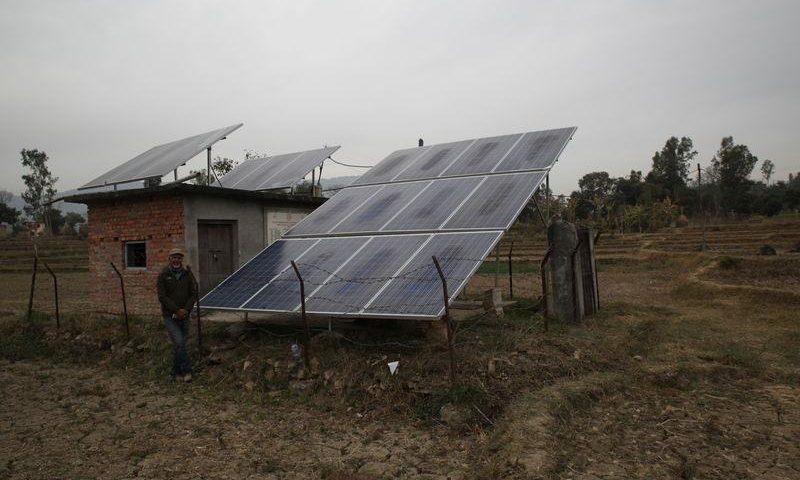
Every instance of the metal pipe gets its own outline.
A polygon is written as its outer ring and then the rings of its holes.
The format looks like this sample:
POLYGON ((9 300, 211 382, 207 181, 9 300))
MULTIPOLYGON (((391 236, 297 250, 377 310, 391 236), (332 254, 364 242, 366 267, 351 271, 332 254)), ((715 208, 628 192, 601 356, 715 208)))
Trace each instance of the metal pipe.
POLYGON ((201 175, 201 172, 195 172, 193 173, 177 179, 175 181, 167 183, 163 185, 168 185, 172 183, 182 183, 189 180, 193 179, 201 175))
POLYGON ((548 298, 547 282, 546 273, 546 264, 552 252, 552 247, 547 249, 547 251, 542 260, 540 266, 540 271, 542 290, 542 296, 543 314, 545 331, 547 332, 549 329, 548 313, 547 308, 548 302, 547 298, 548 298))
POLYGON ((509 297, 513 300, 513 274, 512 270, 513 266, 512 261, 512 253, 514 244, 512 240, 509 250, 508 255, 508 267, 509 289, 509 297))
POLYGON ((549 183, 549 170, 545 178, 547 201, 546 207, 547 209, 547 218, 549 219, 551 218, 550 211, 551 197, 551 193, 549 183))
POLYGON ((442 282, 444 304, 445 312, 443 320, 444 320, 446 325, 448 346, 450 365, 450 375, 451 387, 455 387, 455 367, 454 344, 454 330, 449 310, 449 298, 447 281, 439 262, 436 256, 432 256, 433 261, 442 282))
POLYGON ((32 275, 30 293, 27 314, 27 321, 30 321, 32 316, 33 301, 35 289, 36 276, 38 268, 38 251, 36 246, 34 243, 34 261, 32 275))
POLYGON ((541 221, 545 230, 545 233, 547 233, 547 227, 548 229, 547 223, 543 215, 536 199, 535 193, 532 199, 533 201, 540 218, 541 221))
POLYGON ((698 198, 700 206, 701 211, 702 227, 702 241, 701 250, 707 250, 706 231, 706 224, 705 211, 702 200, 702 177, 700 164, 698 162, 697 166, 698 176, 698 198))
POLYGON ((207 185, 210 186, 211 184, 212 171, 211 166, 211 148, 210 146, 206 148, 207 152, 207 185))
POLYGON ((310 372, 310 359, 309 355, 310 343, 310 330, 306 313, 305 291, 304 286, 304 282, 297 266, 294 260, 292 260, 291 264, 300 283, 301 307, 301 315, 304 323, 305 335, 305 345, 303 351, 304 361, 306 369, 310 372))
POLYGON ((53 270, 49 266, 45 261, 44 266, 53 278, 54 287, 55 307, 55 311, 57 326, 58 329, 60 329, 60 315, 59 308, 58 289, 58 285, 57 278, 53 270))
POLYGON ((121 287, 121 291, 123 304, 124 315, 126 335, 127 338, 130 338, 129 318, 128 317, 127 305, 125 292, 124 281, 123 277, 113 262, 109 262, 119 278, 121 287))
POLYGON ((499 242, 495 249, 495 268, 494 287, 497 288, 499 287, 499 274, 500 268, 499 259, 500 255, 499 250, 499 242))

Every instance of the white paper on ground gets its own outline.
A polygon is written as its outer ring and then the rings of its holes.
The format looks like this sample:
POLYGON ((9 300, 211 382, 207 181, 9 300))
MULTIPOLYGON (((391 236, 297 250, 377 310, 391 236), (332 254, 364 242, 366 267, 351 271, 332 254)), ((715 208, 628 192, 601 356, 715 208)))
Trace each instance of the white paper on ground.
POLYGON ((399 361, 392 361, 394 362, 390 362, 387 364, 391 375, 393 375, 396 373, 399 363, 399 361))

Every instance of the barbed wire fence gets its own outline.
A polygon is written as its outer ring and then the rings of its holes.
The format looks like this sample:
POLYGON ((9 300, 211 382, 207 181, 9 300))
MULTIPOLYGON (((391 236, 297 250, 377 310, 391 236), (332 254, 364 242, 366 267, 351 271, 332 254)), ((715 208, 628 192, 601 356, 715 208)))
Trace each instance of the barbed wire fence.
MULTIPOLYGON (((300 286, 296 292, 286 291, 286 295, 297 294, 299 307, 294 309, 302 318, 303 338, 303 361, 306 368, 310 370, 311 329, 309 320, 311 316, 369 317, 375 315, 405 317, 438 319, 444 323, 449 360, 450 382, 455 385, 456 370, 455 351, 457 327, 450 312, 452 302, 450 293, 464 288, 473 271, 487 259, 456 256, 432 256, 430 262, 390 275, 370 275, 367 267, 359 269, 367 275, 347 275, 314 263, 294 259, 290 262, 294 276, 286 269, 268 283, 271 284, 285 283, 300 286), (374 303, 390 287, 390 282, 404 289, 402 294, 395 293, 389 296, 394 302, 374 303), (349 292, 352 298, 361 298, 366 301, 349 301, 343 296, 349 292), (378 290, 369 286, 382 285, 378 290)), ((403 348, 415 348, 398 342, 387 342, 376 344, 366 344, 341 336, 346 341, 355 345, 370 347, 393 345, 403 348)), ((263 280, 254 277, 252 281, 254 285, 263 280)), ((266 331, 271 335, 281 335, 266 331)), ((485 313, 478 319, 485 317, 485 313)))

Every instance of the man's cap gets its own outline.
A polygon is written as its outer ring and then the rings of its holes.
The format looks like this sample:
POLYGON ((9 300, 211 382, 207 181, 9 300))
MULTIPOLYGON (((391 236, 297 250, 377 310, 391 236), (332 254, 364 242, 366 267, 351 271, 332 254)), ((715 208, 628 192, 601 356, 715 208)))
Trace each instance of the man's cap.
POLYGON ((185 256, 185 255, 182 249, 178 248, 174 248, 169 251, 168 256, 170 257, 174 255, 176 255, 185 256))

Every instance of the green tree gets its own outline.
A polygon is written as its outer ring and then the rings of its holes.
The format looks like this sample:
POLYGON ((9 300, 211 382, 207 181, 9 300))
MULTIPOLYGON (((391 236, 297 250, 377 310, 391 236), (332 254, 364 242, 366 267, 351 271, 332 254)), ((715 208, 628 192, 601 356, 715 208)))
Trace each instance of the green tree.
POLYGON ((749 177, 759 159, 750 153, 749 148, 745 145, 736 145, 732 136, 722 138, 720 147, 712 161, 712 165, 717 177, 721 192, 721 205, 726 211, 732 210, 738 213, 750 213, 751 198, 748 193, 750 182, 749 177))
POLYGON ((764 179, 766 184, 769 185, 771 178, 774 172, 774 164, 771 160, 767 159, 763 161, 761 168, 762 175, 764 179))
MULTIPOLYGON (((224 183, 221 179, 235 167, 238 163, 232 159, 218 156, 212 161, 211 168, 217 179, 220 179, 220 183, 224 186, 224 183)), ((196 173, 200 174, 192 181, 196 184, 201 185, 208 185, 208 178, 206 169, 202 169, 197 171, 191 171, 191 173, 196 173)))
POLYGON ((48 231, 53 232, 50 217, 47 213, 49 209, 49 204, 56 193, 55 184, 58 178, 52 176, 47 165, 49 158, 45 152, 34 149, 23 149, 20 153, 23 167, 29 168, 31 173, 21 176, 26 186, 26 191, 22 193, 22 198, 27 204, 24 208, 25 212, 37 221, 44 222, 48 231))
POLYGON ((690 166, 697 153, 694 149, 692 140, 688 137, 682 137, 679 141, 678 137, 673 136, 668 139, 660 152, 656 152, 652 158, 652 170, 647 176, 647 181, 662 186, 665 194, 676 201, 686 187, 690 166))
POLYGON ((8 204, 14 196, 11 193, 4 190, 0 190, 0 222, 15 224, 20 213, 17 209, 13 208, 8 204))
POLYGON ((0 222, 15 224, 17 221, 20 211, 7 205, 6 203, 0 203, 0 222))
POLYGON ((59 209, 53 208, 48 208, 45 213, 45 224, 49 226, 50 232, 56 235, 61 233, 63 228, 65 224, 65 217, 59 209))
POLYGON ((75 225, 81 223, 87 223, 84 217, 78 213, 74 212, 68 212, 64 217, 65 223, 70 230, 74 232, 75 225))
POLYGON ((642 172, 639 171, 632 170, 627 178, 621 177, 614 181, 614 193, 618 202, 625 205, 635 205, 639 203, 643 190, 642 172))

